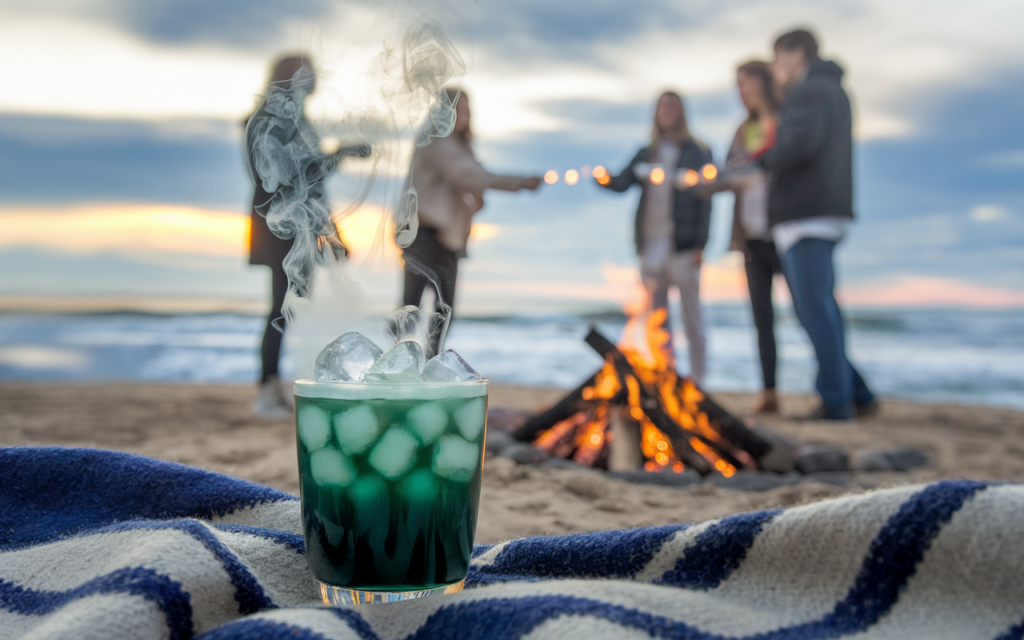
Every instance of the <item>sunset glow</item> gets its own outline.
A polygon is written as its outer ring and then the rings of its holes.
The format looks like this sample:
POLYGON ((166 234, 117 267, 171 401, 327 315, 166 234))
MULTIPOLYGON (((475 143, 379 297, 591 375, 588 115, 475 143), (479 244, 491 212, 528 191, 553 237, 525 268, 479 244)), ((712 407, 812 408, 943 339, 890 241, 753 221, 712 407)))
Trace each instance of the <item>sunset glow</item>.
POLYGON ((117 204, 113 205, 91 205, 58 209, 28 208, 0 208, 0 225, 4 230, 0 237, 0 246, 31 246, 80 254, 113 251, 128 253, 181 253, 217 256, 242 256, 247 250, 250 216, 234 212, 205 210, 179 206, 145 204, 133 205, 117 204))

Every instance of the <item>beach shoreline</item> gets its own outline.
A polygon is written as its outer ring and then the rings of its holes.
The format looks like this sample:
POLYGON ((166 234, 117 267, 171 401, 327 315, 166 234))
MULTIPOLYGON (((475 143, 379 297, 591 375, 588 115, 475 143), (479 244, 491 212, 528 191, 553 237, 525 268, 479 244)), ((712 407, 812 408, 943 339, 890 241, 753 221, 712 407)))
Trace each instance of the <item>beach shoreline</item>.
MULTIPOLYGON (((763 423, 800 443, 841 445, 851 452, 878 447, 912 447, 927 454, 933 465, 908 472, 854 472, 850 487, 806 481, 761 492, 726 490, 709 483, 682 488, 630 484, 593 471, 520 466, 505 458, 490 458, 486 461, 477 542, 488 543, 521 536, 557 534, 707 520, 746 511, 788 506, 872 488, 958 478, 985 480, 1024 480, 1024 411, 976 406, 929 404, 885 398, 880 415, 852 423, 798 422, 786 417, 765 418, 763 423)), ((253 385, 119 382, 86 382, 70 383, 3 381, 0 386, 0 446, 62 446, 113 449, 186 464, 254 481, 298 495, 294 425, 290 419, 268 420, 256 417, 250 409, 256 393, 253 385)), ((491 385, 490 409, 534 411, 554 402, 566 392, 561 389, 491 385)), ((754 394, 714 393, 715 400, 740 416, 754 403, 754 394)), ((814 399, 804 396, 784 396, 784 416, 809 411, 814 399)))

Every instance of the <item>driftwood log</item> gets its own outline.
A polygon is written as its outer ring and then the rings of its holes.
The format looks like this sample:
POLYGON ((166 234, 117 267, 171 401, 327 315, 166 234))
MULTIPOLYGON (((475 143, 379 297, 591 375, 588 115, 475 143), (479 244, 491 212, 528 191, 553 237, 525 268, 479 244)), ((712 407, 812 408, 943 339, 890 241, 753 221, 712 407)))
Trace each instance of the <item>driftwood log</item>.
POLYGON ((585 409, 587 401, 583 399, 583 392, 585 388, 595 385, 596 373, 578 387, 566 395, 557 403, 548 409, 530 418, 521 426, 514 431, 513 435, 516 440, 523 442, 532 442, 543 432, 549 429, 558 423, 569 418, 578 412, 585 409))

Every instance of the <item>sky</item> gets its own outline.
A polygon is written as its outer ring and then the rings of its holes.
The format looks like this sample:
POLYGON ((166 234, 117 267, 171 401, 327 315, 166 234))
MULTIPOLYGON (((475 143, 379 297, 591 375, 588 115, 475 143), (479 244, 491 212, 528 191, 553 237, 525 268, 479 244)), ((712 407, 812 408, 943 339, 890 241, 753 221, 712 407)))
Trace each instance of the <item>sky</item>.
MULTIPOLYGON (((1024 306, 1024 41, 1019 36, 1024 4, 1003 1, 751 0, 616 2, 477 2, 200 0, 0 0, 0 59, 6 60, 0 109, 0 307, 48 302, 83 306, 146 301, 189 307, 263 307, 269 278, 266 268, 247 266, 246 242, 251 185, 240 151, 243 122, 265 84, 270 59, 284 51, 309 51, 322 78, 310 112, 326 123, 382 102, 379 54, 396 48, 406 27, 427 20, 438 21, 463 60, 459 81, 471 98, 476 154, 492 172, 530 174, 601 164, 616 172, 649 135, 654 99, 666 87, 683 93, 691 129, 720 159, 743 113, 733 84, 736 64, 769 54, 775 36, 793 26, 809 26, 820 36, 823 56, 840 62, 855 109, 855 223, 838 253, 840 295, 848 304, 1024 306)), ((614 309, 633 297, 638 286, 631 225, 639 193, 611 194, 585 182, 545 186, 536 193, 489 193, 460 272, 458 307, 466 315, 614 309)), ((398 304, 398 254, 390 247, 364 262, 403 169, 397 163, 379 175, 363 207, 340 223, 354 247, 355 267, 372 300, 381 308, 398 304)), ((701 290, 707 301, 742 301, 745 293, 740 256, 726 252, 732 199, 717 195, 701 290)), ((353 166, 330 184, 332 204, 346 212, 369 177, 366 166, 353 166)))

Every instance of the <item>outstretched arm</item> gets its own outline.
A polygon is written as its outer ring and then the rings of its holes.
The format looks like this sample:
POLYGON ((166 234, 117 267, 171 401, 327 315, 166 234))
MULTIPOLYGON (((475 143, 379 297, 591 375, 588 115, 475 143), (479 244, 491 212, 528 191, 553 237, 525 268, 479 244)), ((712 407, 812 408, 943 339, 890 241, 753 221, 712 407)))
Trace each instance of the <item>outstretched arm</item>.
POLYGON ((440 145, 430 145, 423 150, 433 151, 437 155, 433 160, 439 168, 445 181, 467 190, 475 192, 481 192, 486 189, 495 189, 509 191, 515 191, 525 188, 535 189, 541 180, 536 177, 529 177, 494 174, 488 171, 468 153, 463 153, 454 148, 444 148, 440 145))
POLYGON ((609 182, 599 185, 610 190, 621 193, 625 191, 639 181, 634 169, 638 163, 642 162, 646 153, 646 149, 642 149, 634 157, 624 169, 616 175, 610 177, 609 182))

